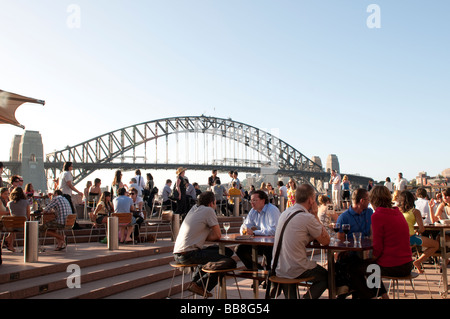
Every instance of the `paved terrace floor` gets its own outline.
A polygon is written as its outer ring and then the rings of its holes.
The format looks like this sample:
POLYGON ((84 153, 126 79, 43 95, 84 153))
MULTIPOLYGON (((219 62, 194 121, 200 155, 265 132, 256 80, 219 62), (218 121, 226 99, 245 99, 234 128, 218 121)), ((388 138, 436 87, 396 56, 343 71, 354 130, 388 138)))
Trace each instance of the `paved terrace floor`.
MULTIPOLYGON (((144 250, 149 248, 153 248, 157 249, 164 246, 173 246, 172 242, 168 240, 163 240, 156 243, 147 243, 132 245, 120 245, 119 249, 112 251, 108 250, 106 245, 98 243, 85 243, 77 244, 77 250, 72 243, 65 251, 55 251, 50 247, 43 253, 39 253, 38 262, 30 263, 24 263, 23 253, 18 252, 12 253, 3 248, 3 263, 0 267, 0 276, 8 276, 12 273, 32 269, 40 269, 44 272, 45 267, 58 265, 77 264, 84 260, 102 256, 109 256, 126 252, 144 250)), ((440 294, 442 288, 441 276, 438 268, 431 264, 425 264, 425 271, 426 275, 420 275, 415 281, 415 287, 418 299, 430 299, 441 300, 445 298, 440 294)), ((241 294, 243 299, 253 299, 253 295, 251 287, 252 281, 248 279, 238 279, 241 294)), ((227 290, 229 299, 238 299, 239 297, 233 278, 227 281, 227 290)), ((403 294, 403 283, 400 283, 401 292, 400 299, 414 299, 414 295, 408 282, 406 285, 406 295, 403 294)), ((322 299, 328 298, 328 292, 327 290, 322 297, 322 299)), ((320 262, 320 253, 313 257, 320 262)), ((264 292, 262 289, 260 293, 260 298, 264 299, 264 292)), ((172 299, 180 298, 180 295, 173 295, 172 299)))

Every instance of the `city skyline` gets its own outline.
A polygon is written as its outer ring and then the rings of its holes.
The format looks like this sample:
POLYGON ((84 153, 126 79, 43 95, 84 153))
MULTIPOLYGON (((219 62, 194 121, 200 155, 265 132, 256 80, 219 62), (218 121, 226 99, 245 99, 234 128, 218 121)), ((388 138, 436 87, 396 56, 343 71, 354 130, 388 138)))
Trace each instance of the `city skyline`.
MULTIPOLYGON (((167 117, 203 114, 237 121, 278 133, 279 137, 310 158, 318 155, 324 164, 329 153, 338 155, 341 172, 371 177, 377 180, 394 179, 400 171, 409 181, 422 171, 433 177, 446 169, 450 152, 444 147, 450 95, 447 89, 449 82, 449 23, 446 17, 450 4, 444 1, 367 1, 340 3, 333 1, 165 1, 61 1, 1 0, 0 25, 5 32, 0 33, 2 73, 0 77, 0 89, 47 101, 45 106, 26 104, 17 109, 16 118, 28 129, 42 133, 46 153, 85 141, 91 138, 129 125, 167 117)), ((0 125, 2 140, 0 160, 8 160, 11 139, 24 130, 8 125, 0 125)))

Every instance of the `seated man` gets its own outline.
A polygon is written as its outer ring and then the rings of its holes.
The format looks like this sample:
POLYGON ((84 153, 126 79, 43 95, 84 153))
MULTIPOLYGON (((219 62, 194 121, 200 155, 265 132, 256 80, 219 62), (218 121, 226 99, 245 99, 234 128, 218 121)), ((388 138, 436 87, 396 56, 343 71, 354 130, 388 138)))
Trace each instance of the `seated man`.
MULTIPOLYGON (((246 234, 258 236, 274 236, 280 214, 279 208, 269 202, 268 196, 263 190, 256 190, 251 197, 251 204, 252 208, 240 229, 241 234, 243 233, 243 229, 246 228, 246 234)), ((241 244, 236 247, 236 254, 248 269, 253 269, 252 252, 252 246, 250 245, 241 244)), ((272 247, 268 246, 258 246, 258 255, 263 255, 266 259, 266 267, 268 271, 271 267, 272 255, 272 247)), ((258 269, 263 269, 262 265, 258 265, 258 269)))
MULTIPOLYGON (((227 258, 231 258, 234 252, 230 249, 226 249, 226 256, 219 254, 219 247, 216 245, 204 247, 205 241, 215 241, 221 238, 221 231, 215 211, 216 207, 216 202, 214 194, 209 191, 203 193, 199 196, 198 205, 193 206, 186 216, 180 228, 175 244, 173 253, 175 261, 182 264, 205 264, 209 262, 215 262, 227 258)), ((193 277, 193 281, 189 285, 188 290, 200 295, 204 295, 204 286, 208 279, 207 274, 197 270, 193 277)), ((218 274, 211 274, 210 277, 208 287, 206 287, 208 297, 213 296, 209 292, 218 284, 218 274)))
POLYGON ((371 218, 373 213, 372 209, 368 207, 369 203, 369 193, 366 189, 360 188, 352 192, 352 203, 350 207, 343 213, 339 216, 337 222, 341 224, 341 229, 337 236, 340 241, 345 241, 345 235, 342 230, 342 224, 350 224, 350 230, 348 234, 348 238, 352 238, 354 232, 361 232, 363 237, 371 237, 371 218))
POLYGON ((43 211, 43 214, 50 214, 53 212, 55 215, 55 219, 52 219, 44 223, 40 227, 40 231, 44 232, 47 230, 48 235, 56 238, 57 244, 56 250, 58 251, 62 250, 66 248, 65 237, 59 234, 56 230, 65 228, 66 221, 66 217, 72 213, 71 205, 67 199, 63 195, 62 191, 58 189, 59 190, 55 190, 52 200, 49 205, 47 205, 43 211))
MULTIPOLYGON (((113 199, 114 213, 131 213, 135 211, 134 203, 132 199, 126 195, 128 191, 123 187, 118 189, 118 196, 113 199)), ((136 223, 136 219, 133 215, 131 225, 123 227, 120 227, 119 231, 120 243, 129 243, 133 241, 131 237, 133 230, 134 226, 136 223)))
MULTIPOLYGON (((318 206, 315 198, 316 193, 313 187, 306 184, 301 184, 296 190, 295 195, 296 203, 281 214, 275 236, 274 247, 274 256, 277 252, 277 246, 280 239, 281 230, 288 218, 296 212, 301 211, 290 220, 285 229, 282 239, 282 245, 279 254, 277 265, 273 265, 276 275, 285 278, 297 278, 314 277, 313 283, 310 289, 310 294, 313 299, 319 298, 328 286, 328 272, 314 261, 311 261, 306 251, 306 246, 313 238, 323 245, 329 245, 330 238, 325 228, 318 219, 318 206)), ((283 288, 285 296, 290 296, 290 298, 296 298, 295 284, 283 288)), ((303 298, 310 298, 309 292, 303 298)))

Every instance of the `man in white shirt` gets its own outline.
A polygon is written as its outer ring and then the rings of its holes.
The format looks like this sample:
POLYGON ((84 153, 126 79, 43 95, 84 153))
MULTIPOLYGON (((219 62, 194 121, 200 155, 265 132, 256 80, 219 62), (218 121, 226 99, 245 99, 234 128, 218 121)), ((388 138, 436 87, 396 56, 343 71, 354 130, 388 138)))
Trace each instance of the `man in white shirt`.
POLYGON ((432 224, 431 220, 429 204, 429 200, 427 198, 427 191, 423 188, 421 187, 416 190, 416 195, 417 199, 415 202, 415 206, 421 213, 424 224, 427 225, 432 224))
POLYGON ((406 189, 407 184, 407 180, 403 178, 403 177, 402 173, 398 173, 398 177, 395 183, 395 190, 402 191, 406 189))
POLYGON ((332 200, 335 207, 335 210, 341 210, 340 201, 341 179, 341 177, 339 173, 335 170, 334 169, 331 173, 330 183, 332 186, 332 200))
POLYGON ((277 185, 279 189, 279 195, 285 198, 286 202, 288 197, 287 191, 287 187, 284 185, 283 181, 279 181, 278 180, 277 185))
MULTIPOLYGON (((318 205, 316 201, 316 194, 315 190, 311 185, 303 184, 296 189, 296 203, 281 214, 276 231, 273 249, 273 255, 275 259, 277 251, 277 247, 280 240, 281 230, 289 217, 293 214, 299 211, 289 222, 286 227, 283 235, 281 248, 279 254, 277 265, 273 265, 277 276, 291 279, 309 277, 313 276, 312 285, 310 289, 311 297, 315 299, 319 298, 328 287, 328 271, 310 259, 306 251, 306 245, 315 239, 322 245, 329 245, 330 238, 325 228, 318 219, 318 205)), ((291 285, 287 287, 282 287, 285 295, 295 299, 296 295, 295 286, 291 285)), ((310 298, 309 292, 303 298, 310 298)))
MULTIPOLYGON (((245 226, 248 235, 263 236, 273 236, 277 227, 280 216, 280 212, 278 208, 269 202, 268 195, 262 190, 255 191, 251 197, 251 204, 252 208, 248 214, 240 230, 242 235, 245 226)), ((252 252, 252 245, 239 244, 235 250, 237 255, 248 269, 252 269, 253 265, 252 252)), ((265 256, 267 264, 266 266, 269 271, 272 259, 272 248, 267 246, 258 246, 258 255, 262 255, 265 256)), ((260 265, 258 265, 259 270, 264 268, 260 265)))
POLYGON ((135 172, 136 176, 134 177, 136 181, 137 186, 139 187, 138 190, 139 191, 141 195, 138 196, 142 197, 142 192, 145 188, 146 184, 144 179, 141 175, 141 172, 138 168, 135 172))

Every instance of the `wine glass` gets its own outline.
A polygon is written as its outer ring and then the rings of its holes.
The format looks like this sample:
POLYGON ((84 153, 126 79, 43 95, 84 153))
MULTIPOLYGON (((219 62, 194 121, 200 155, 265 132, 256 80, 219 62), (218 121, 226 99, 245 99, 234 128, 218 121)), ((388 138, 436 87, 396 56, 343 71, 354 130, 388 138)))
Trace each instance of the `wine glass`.
POLYGON ((345 233, 346 239, 344 243, 346 244, 351 243, 348 240, 347 236, 350 230, 350 224, 343 224, 342 227, 343 232, 345 233))
POLYGON ((339 232, 341 224, 340 226, 340 223, 334 223, 333 225, 333 229, 335 233, 334 239, 334 243, 335 241, 336 243, 340 241, 337 237, 337 233, 339 232))
POLYGON ((224 221, 223 226, 226 232, 226 234, 225 238, 229 238, 227 234, 229 227, 230 229, 230 224, 229 222, 225 222, 224 221))

